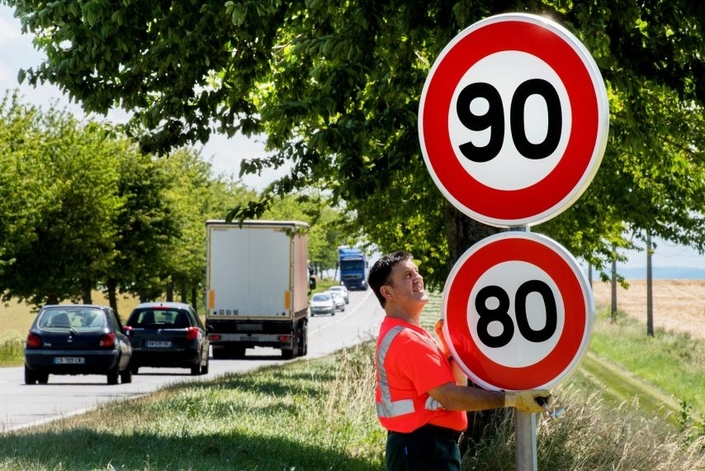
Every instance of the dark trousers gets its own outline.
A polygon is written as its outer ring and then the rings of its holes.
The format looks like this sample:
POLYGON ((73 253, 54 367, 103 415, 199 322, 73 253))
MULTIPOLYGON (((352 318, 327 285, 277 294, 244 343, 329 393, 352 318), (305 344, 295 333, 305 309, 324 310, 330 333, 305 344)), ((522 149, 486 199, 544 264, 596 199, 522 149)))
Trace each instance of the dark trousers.
POLYGON ((461 456, 458 444, 459 432, 444 428, 431 425, 426 425, 410 433, 388 432, 386 447, 386 471, 460 471, 461 456))

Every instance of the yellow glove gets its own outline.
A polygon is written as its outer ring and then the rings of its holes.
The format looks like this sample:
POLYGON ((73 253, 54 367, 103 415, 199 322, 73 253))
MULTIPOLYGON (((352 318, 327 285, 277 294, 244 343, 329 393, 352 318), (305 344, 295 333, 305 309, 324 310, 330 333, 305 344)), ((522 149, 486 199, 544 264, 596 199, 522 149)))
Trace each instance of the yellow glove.
POLYGON ((434 329, 437 336, 440 342, 443 353, 446 357, 450 357, 450 352, 447 345, 446 345, 442 329, 444 324, 444 319, 439 319, 435 325, 434 329))
POLYGON ((513 407, 520 411, 526 412, 537 413, 543 412, 545 410, 542 404, 536 401, 540 398, 548 405, 551 399, 551 395, 549 391, 545 390, 528 390, 524 391, 505 391, 505 407, 513 407))

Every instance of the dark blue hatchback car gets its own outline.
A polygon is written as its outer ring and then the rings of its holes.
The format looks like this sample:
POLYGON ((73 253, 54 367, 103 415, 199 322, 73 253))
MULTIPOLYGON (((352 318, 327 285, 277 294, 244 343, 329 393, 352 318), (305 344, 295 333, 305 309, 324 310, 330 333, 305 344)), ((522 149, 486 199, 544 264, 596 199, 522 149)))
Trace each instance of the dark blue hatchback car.
POLYGON ((140 367, 164 367, 189 368, 192 375, 207 374, 209 369, 209 354, 210 346, 205 326, 193 307, 189 304, 176 302, 145 302, 135 307, 125 324, 125 332, 129 337, 133 348, 132 373, 137 375, 140 367))
POLYGON ((98 305, 45 305, 38 313, 30 329, 24 348, 25 372, 25 384, 46 384, 50 374, 59 375, 106 375, 108 384, 118 384, 118 378, 124 383, 130 383, 132 379, 130 364, 132 353, 130 341, 124 333, 122 324, 112 308, 98 305))

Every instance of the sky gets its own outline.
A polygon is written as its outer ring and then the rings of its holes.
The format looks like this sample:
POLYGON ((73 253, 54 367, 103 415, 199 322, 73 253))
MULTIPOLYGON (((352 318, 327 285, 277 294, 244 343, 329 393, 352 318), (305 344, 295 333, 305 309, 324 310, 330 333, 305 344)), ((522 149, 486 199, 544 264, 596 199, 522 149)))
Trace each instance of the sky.
MULTIPOLYGON (((55 87, 47 85, 36 88, 24 84, 20 86, 17 80, 17 74, 20 68, 30 68, 40 64, 44 56, 33 47, 30 36, 21 34, 20 22, 13 17, 13 10, 5 5, 0 5, 0 94, 4 94, 4 90, 19 88, 22 102, 43 106, 55 102, 59 108, 64 108, 79 116, 84 116, 80 106, 71 102, 55 87)), ((243 136, 237 136, 231 139, 224 136, 215 136, 204 146, 198 146, 204 159, 211 162, 214 174, 238 176, 241 159, 264 155, 262 138, 249 139, 243 136)), ((692 249, 656 240, 657 248, 651 260, 654 267, 674 267, 705 268, 705 255, 699 255, 692 249)), ((259 190, 281 175, 281 171, 267 171, 261 176, 245 176, 243 183, 252 188, 259 190)), ((644 252, 628 252, 629 261, 621 266, 632 268, 646 266, 646 256, 644 252)), ((106 117, 111 121, 120 122, 126 119, 125 112, 115 112, 106 117)), ((540 225, 532 229, 540 233, 540 225)))
MULTIPOLYGON (((31 36, 21 34, 20 20, 13 18, 13 9, 4 5, 0 5, 0 97, 6 89, 19 89, 21 102, 44 106, 56 102, 59 108, 68 110, 77 116, 84 116, 82 109, 63 95, 57 87, 46 85, 36 88, 24 84, 20 86, 17 80, 18 70, 39 66, 45 55, 33 48, 31 36)), ((262 137, 249 139, 241 135, 231 139, 219 135, 214 137, 204 146, 194 146, 199 149, 204 160, 211 161, 213 173, 237 177, 242 159, 265 155, 262 137)), ((280 171, 269 171, 260 176, 248 176, 243 179, 243 183, 252 188, 260 190, 283 173, 280 171)), ((125 122, 127 115, 124 111, 115 111, 106 118, 113 122, 125 122)))

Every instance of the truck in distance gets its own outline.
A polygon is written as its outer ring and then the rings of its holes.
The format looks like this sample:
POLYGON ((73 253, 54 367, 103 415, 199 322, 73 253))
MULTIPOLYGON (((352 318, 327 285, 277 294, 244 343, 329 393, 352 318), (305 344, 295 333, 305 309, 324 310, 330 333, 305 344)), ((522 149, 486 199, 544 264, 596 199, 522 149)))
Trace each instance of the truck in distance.
POLYGON ((366 275, 367 267, 367 261, 364 253, 357 248, 353 248, 342 246, 338 248, 338 263, 340 271, 340 279, 343 285, 349 290, 367 290, 367 285, 366 275))
POLYGON ((243 358, 247 348, 270 347, 281 349, 283 357, 288 359, 307 354, 308 304, 309 275, 308 270, 308 224, 298 221, 246 220, 241 223, 209 220, 207 224, 206 324, 214 359, 229 358, 243 358))

